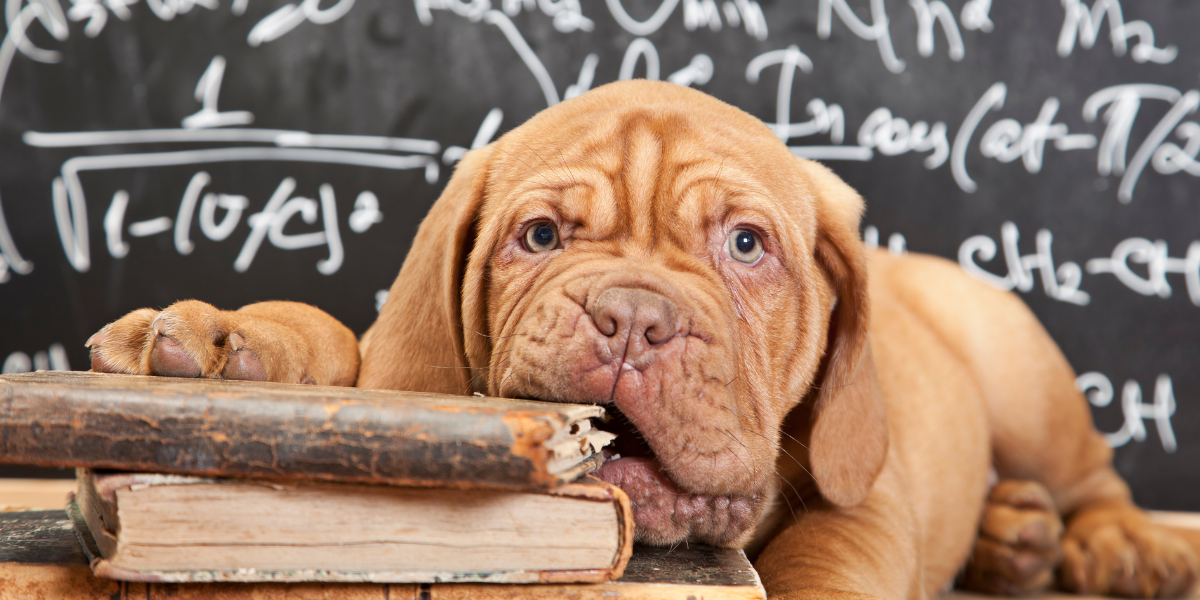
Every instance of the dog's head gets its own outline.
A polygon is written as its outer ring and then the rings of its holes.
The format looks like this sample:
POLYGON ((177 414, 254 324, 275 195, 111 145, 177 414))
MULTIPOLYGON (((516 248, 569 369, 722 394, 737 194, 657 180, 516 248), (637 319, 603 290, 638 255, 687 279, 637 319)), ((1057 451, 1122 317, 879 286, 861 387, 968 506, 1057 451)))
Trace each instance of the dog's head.
POLYGON ((720 545, 745 544, 780 484, 776 471, 783 419, 805 397, 813 401, 808 464, 823 496, 838 505, 860 503, 881 467, 887 444, 882 402, 874 385, 862 385, 867 322, 865 257, 857 233, 862 199, 832 173, 816 163, 797 159, 758 119, 702 93, 672 84, 641 81, 610 84, 544 111, 489 146, 468 152, 422 226, 375 327, 363 338, 362 386, 604 404, 613 413, 619 459, 611 460, 597 473, 632 496, 639 539, 662 544, 688 539, 720 545))

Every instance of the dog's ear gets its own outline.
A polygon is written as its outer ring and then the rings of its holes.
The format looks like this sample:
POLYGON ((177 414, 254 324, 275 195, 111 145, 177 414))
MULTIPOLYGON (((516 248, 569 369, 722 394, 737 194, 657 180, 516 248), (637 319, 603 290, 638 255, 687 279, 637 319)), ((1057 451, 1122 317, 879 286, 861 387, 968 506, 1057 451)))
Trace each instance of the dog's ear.
POLYGON ((468 274, 468 258, 475 241, 479 211, 484 199, 488 171, 494 144, 467 153, 458 164, 445 189, 421 224, 401 270, 390 290, 378 318, 360 341, 362 359, 358 381, 360 387, 458 394, 468 394, 481 388, 473 383, 484 378, 475 376, 468 355, 474 345, 466 341, 468 335, 482 335, 483 319, 472 310, 464 316, 462 292, 465 277, 481 276, 483 272, 468 274))
POLYGON ((824 364, 816 384, 818 391, 813 409, 809 442, 811 471, 823 496, 834 504, 845 507, 857 505, 865 499, 883 466, 888 451, 888 433, 884 402, 869 345, 869 307, 865 247, 859 236, 858 228, 864 205, 860 196, 827 168, 813 161, 797 160, 813 189, 818 222, 815 249, 816 260, 825 273, 836 295, 836 302, 830 317, 824 364))

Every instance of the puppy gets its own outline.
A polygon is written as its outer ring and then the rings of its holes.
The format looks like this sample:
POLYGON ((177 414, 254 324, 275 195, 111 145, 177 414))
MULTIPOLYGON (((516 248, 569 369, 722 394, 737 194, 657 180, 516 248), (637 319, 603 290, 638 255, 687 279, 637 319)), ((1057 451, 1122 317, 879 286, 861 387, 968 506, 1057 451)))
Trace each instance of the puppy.
POLYGON ((1147 597, 1184 595, 1196 583, 1197 554, 1179 538, 1150 524, 1117 474, 1063 356, 1020 300, 966 277, 956 265, 936 258, 867 253, 858 236, 862 199, 824 166, 795 157, 758 119, 694 90, 666 83, 639 81, 610 84, 544 111, 497 141, 466 155, 421 227, 377 321, 357 343, 349 330, 318 309, 294 303, 260 303, 227 313, 196 301, 137 311, 104 328, 89 340, 94 371, 328 384, 604 404, 613 415, 619 455, 596 473, 631 495, 639 540, 657 545, 689 541, 749 549, 772 598, 926 598, 956 578, 976 590, 1015 593, 1044 589, 1055 580, 1072 591, 1147 597))

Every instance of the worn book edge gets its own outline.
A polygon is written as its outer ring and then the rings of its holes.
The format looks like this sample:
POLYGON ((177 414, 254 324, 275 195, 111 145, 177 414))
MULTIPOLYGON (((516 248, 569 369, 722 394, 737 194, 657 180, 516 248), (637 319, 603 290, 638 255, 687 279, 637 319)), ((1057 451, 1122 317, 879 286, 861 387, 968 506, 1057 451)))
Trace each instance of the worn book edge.
MULTIPOLYGON (((590 419, 606 419, 602 406, 544 402, 528 400, 256 382, 171 378, 98 373, 41 371, 0 376, 0 431, 21 432, 37 421, 47 431, 76 440, 88 432, 86 418, 83 432, 79 430, 81 406, 85 416, 112 418, 114 406, 137 405, 150 399, 192 409, 171 417, 181 421, 202 413, 207 421, 210 409, 223 418, 233 418, 229 410, 241 400, 284 400, 312 413, 313 432, 327 432, 348 425, 336 416, 341 409, 394 412, 397 401, 425 414, 467 413, 496 416, 509 440, 491 440, 497 451, 518 460, 511 468, 525 471, 519 475, 489 479, 478 474, 432 477, 386 469, 376 473, 374 460, 337 466, 336 472, 322 470, 304 455, 292 456, 268 467, 245 464, 228 446, 248 441, 232 439, 218 428, 202 427, 187 442, 201 452, 188 464, 176 464, 145 457, 111 456, 92 450, 85 452, 70 445, 22 446, 17 436, 0 449, 0 463, 63 467, 86 467, 133 471, 169 472, 199 475, 373 483, 418 487, 488 488, 516 491, 545 490, 573 480, 600 467, 604 461, 602 449, 615 436, 593 427, 590 419)), ((368 432, 355 439, 361 450, 379 456, 387 437, 368 432)), ((339 439, 321 441, 325 445, 349 442, 339 439)), ((390 461, 404 456, 394 447, 390 461)), ((301 436, 309 431, 289 432, 301 436)))
MULTIPOLYGON (((69 493, 66 510, 92 570, 97 577, 128 581, 176 583, 199 582, 356 582, 379 583, 565 583, 602 583, 618 578, 623 574, 632 554, 634 526, 630 501, 621 489, 588 476, 584 481, 566 484, 545 492, 550 495, 613 503, 618 512, 620 527, 618 534, 618 552, 611 567, 606 569, 531 570, 488 572, 392 571, 358 571, 303 569, 273 571, 252 569, 175 571, 137 570, 115 565, 103 556, 115 552, 117 538, 106 527, 98 502, 85 503, 90 509, 85 513, 77 501, 75 493, 69 493)), ((103 486, 83 486, 99 495, 115 498, 115 491, 121 487, 214 482, 222 479, 156 474, 129 474, 107 478, 103 486)), ((92 478, 89 470, 80 468, 80 478, 92 478)), ((107 522, 113 522, 113 515, 108 515, 107 522)))

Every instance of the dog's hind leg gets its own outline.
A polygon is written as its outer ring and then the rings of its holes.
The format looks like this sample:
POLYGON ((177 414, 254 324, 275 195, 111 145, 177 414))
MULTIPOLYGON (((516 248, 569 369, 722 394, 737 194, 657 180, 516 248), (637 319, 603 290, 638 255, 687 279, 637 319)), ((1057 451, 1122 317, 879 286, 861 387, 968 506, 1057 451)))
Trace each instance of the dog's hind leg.
POLYGON ((178 302, 163 310, 139 309, 107 325, 89 339, 93 371, 183 377, 198 377, 349 386, 355 384, 359 363, 357 341, 351 331, 327 313, 308 305, 292 302, 265 302, 248 305, 236 311, 221 311, 209 304, 193 300, 178 302))
POLYGON ((1200 567, 1196 553, 1183 539, 1151 523, 1146 513, 1134 505, 1127 485, 1111 466, 1112 452, 1093 425, 1086 400, 1076 388, 1074 371, 1045 331, 1015 295, 999 294, 983 323, 974 323, 988 347, 972 357, 976 372, 987 395, 994 462, 1001 479, 1035 480, 1047 488, 1067 526, 1062 541, 1063 562, 1057 579, 1063 588, 1079 593, 1147 597, 1179 597, 1194 587, 1200 567))
POLYGON ((1062 542, 1063 560, 1058 579, 1063 588, 1081 593, 1150 597, 1181 596, 1194 586, 1199 571, 1196 551, 1177 535, 1151 523, 1145 512, 1133 505, 1129 488, 1112 467, 1112 452, 1094 426, 1087 401, 1075 384, 1075 373, 1053 340, 1017 295, 997 290, 966 275, 958 265, 941 259, 911 255, 903 259, 877 255, 872 277, 887 279, 906 304, 960 356, 985 396, 994 467, 1002 480, 1036 481, 1045 487, 1066 524, 1062 542))

